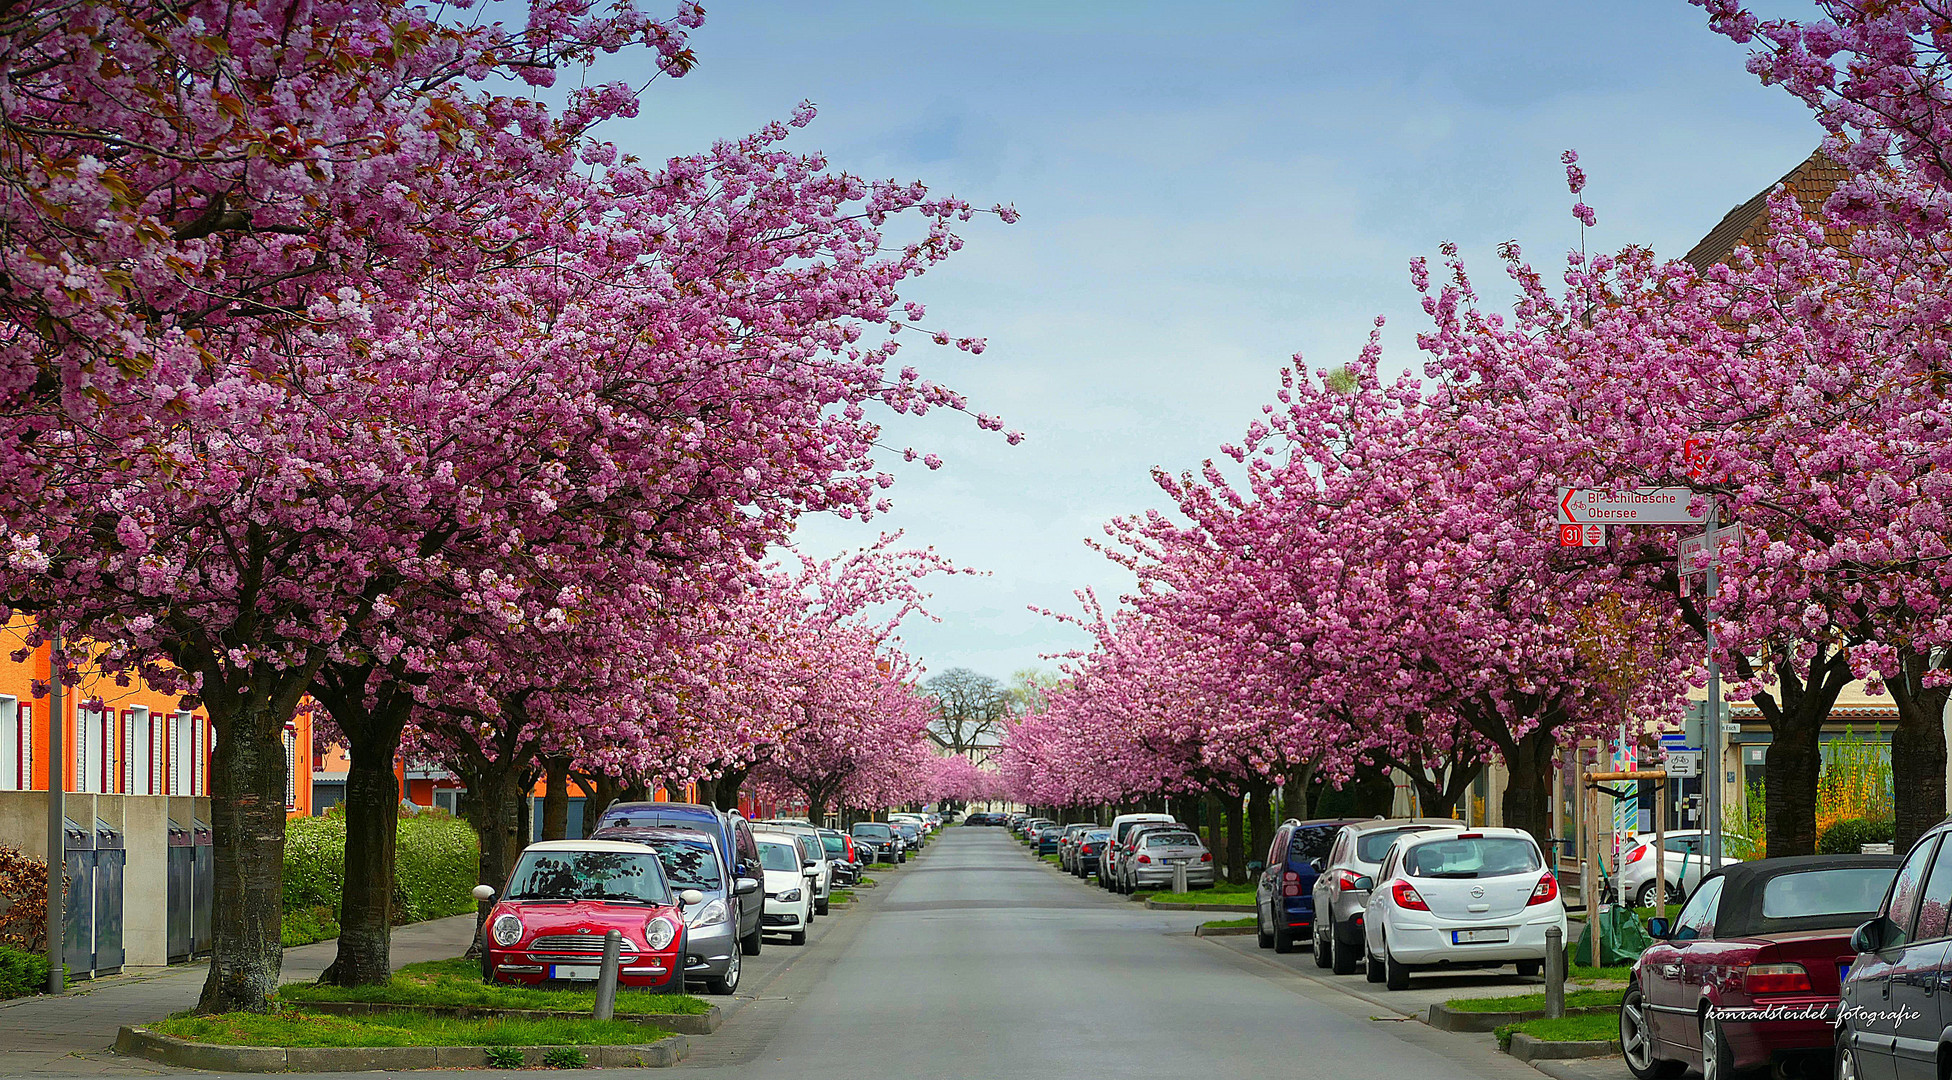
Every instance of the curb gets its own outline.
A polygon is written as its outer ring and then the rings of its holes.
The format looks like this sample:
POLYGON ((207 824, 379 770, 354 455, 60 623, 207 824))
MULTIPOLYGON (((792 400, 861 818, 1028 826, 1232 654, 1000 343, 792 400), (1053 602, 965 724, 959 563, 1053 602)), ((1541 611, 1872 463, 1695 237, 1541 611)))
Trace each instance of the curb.
MULTIPOLYGON (((1490 1032, 1506 1024, 1545 1018, 1544 1009, 1485 1012, 1453 1010, 1440 1003, 1430 1006, 1424 1020, 1430 1027, 1451 1032, 1490 1032)), ((1615 1011, 1612 1007, 1602 1006, 1566 1009, 1567 1016, 1608 1014, 1615 1011)))
POLYGON ((1214 927, 1200 926, 1195 929, 1194 936, 1199 937, 1238 936, 1245 936, 1256 932, 1254 927, 1214 927))
POLYGON ((1561 1041, 1544 1041, 1524 1033, 1513 1033, 1507 1053, 1516 1059, 1527 1062, 1564 1059, 1609 1057, 1621 1053, 1620 1044, 1613 1040, 1561 1041))
MULTIPOLYGON (((319 1048, 247 1047, 197 1043, 166 1037, 141 1027, 122 1027, 114 1045, 115 1052, 174 1066, 212 1071, 254 1073, 388 1071, 431 1068, 488 1067, 487 1049, 477 1046, 423 1047, 319 1048)), ((646 1045, 581 1046, 595 1068, 654 1068, 674 1066, 689 1054, 686 1035, 675 1034, 646 1045)), ((523 1054, 524 1068, 542 1066, 545 1055, 558 1046, 517 1047, 523 1054)))
MULTIPOLYGON (((300 1002, 288 1003, 300 1011, 342 1016, 359 1016, 403 1012, 449 1017, 457 1019, 490 1019, 497 1018, 530 1020, 587 1019, 588 1013, 543 1010, 504 1009, 469 1006, 406 1005, 364 1002, 300 1002)), ((703 1014, 618 1014, 616 1019, 685 1035, 708 1035, 718 1030, 724 1023, 723 1013, 717 1005, 713 1005, 703 1014)))
POLYGON ((1145 907, 1152 910, 1230 912, 1251 914, 1256 913, 1256 907, 1251 904, 1223 904, 1201 903, 1188 904, 1156 901, 1149 898, 1143 902, 1145 907))

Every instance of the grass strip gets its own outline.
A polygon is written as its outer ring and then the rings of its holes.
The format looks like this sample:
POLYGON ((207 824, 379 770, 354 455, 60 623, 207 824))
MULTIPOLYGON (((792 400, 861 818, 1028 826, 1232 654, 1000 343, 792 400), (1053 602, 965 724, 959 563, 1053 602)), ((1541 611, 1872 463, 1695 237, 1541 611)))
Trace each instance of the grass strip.
POLYGON ((591 1019, 530 1020, 462 1020, 405 1012, 359 1017, 341 1017, 289 1011, 279 1014, 228 1013, 211 1016, 177 1015, 152 1026, 154 1031, 174 1038, 219 1045, 301 1047, 494 1046, 643 1044, 655 1041, 668 1033, 625 1021, 598 1021, 591 1019))
POLYGON ((840 888, 832 891, 829 898, 830 904, 844 904, 851 903, 856 899, 852 889, 840 888))
MULTIPOLYGON (((278 996, 282 1002, 300 1005, 306 1002, 355 1002, 407 1006, 461 1006, 589 1013, 594 1007, 594 990, 566 990, 482 982, 480 962, 456 958, 405 965, 386 984, 355 987, 342 987, 299 982, 280 987, 278 996)), ((711 1005, 693 995, 674 995, 619 987, 615 1010, 621 1014, 704 1014, 711 1005)))
MULTIPOLYGON (((1496 1012, 1536 1010, 1545 1008, 1545 995, 1540 992, 1512 996, 1454 999, 1444 1003, 1446 1007, 1458 1012, 1496 1012)), ((1618 1006, 1623 992, 1615 990, 1580 990, 1566 992, 1565 1003, 1568 1009, 1618 1006)))
POLYGON ((1631 965, 1600 967, 1569 964, 1567 979, 1571 982, 1615 981, 1622 982, 1631 981, 1631 965))
POLYGON ((1251 916, 1233 919, 1213 920, 1202 923, 1202 928, 1213 929, 1242 928, 1255 926, 1257 920, 1251 916))
POLYGON ((1499 1026, 1495 1031, 1500 1047, 1508 1049, 1513 1034, 1521 1032, 1544 1041, 1555 1042, 1618 1040, 1618 1017, 1611 1013, 1602 1013, 1551 1019, 1537 1019, 1499 1026))
POLYGON ((1253 885, 1219 885, 1206 889, 1195 889, 1186 893, 1173 893, 1169 891, 1138 891, 1133 894, 1134 898, 1142 901, 1148 899, 1166 903, 1179 903, 1252 904, 1256 902, 1256 891, 1253 885))

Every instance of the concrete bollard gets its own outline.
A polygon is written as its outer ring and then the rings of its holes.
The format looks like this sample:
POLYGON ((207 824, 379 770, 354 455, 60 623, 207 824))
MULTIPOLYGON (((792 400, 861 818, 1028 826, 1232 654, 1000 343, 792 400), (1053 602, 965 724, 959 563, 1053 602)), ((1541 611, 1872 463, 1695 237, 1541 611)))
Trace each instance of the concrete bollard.
POLYGON ((1565 1015, 1565 967, 1566 959, 1562 928, 1554 926, 1546 930, 1546 956, 1543 964, 1546 983, 1545 994, 1545 1010, 1547 1018, 1559 1018, 1565 1015))
POLYGON ((1173 866, 1173 893, 1183 895, 1190 891, 1187 865, 1183 862, 1176 862, 1173 866))
POLYGON ((621 933, 613 929, 605 932, 603 954, 595 996, 594 1019, 607 1021, 614 1018, 614 1006, 618 985, 621 945, 621 933))

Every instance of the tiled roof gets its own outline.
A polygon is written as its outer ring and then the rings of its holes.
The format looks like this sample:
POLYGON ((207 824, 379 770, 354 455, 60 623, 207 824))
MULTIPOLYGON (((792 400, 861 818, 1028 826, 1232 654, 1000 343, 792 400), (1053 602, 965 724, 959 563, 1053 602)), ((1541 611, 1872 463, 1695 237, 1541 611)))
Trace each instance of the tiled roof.
MULTIPOLYGON (((1824 201, 1849 175, 1849 171, 1819 150, 1777 181, 1731 211, 1682 258, 1701 272, 1725 260, 1741 245, 1757 246, 1768 232, 1768 198, 1779 185, 1789 187, 1808 216, 1820 213, 1824 201)), ((1843 237, 1833 231, 1830 240, 1841 247, 1843 237)))

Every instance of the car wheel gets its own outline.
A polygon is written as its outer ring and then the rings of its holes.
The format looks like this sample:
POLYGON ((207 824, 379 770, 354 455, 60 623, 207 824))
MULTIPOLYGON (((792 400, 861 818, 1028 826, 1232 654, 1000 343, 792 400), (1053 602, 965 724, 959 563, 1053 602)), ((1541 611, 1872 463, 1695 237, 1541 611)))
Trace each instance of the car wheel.
POLYGON ((733 949, 724 975, 710 976, 705 981, 708 992, 715 995, 730 995, 736 991, 742 972, 741 950, 733 949))
POLYGON ((1386 939, 1383 944, 1384 954, 1385 984, 1387 989, 1393 991, 1408 990, 1410 968, 1397 960, 1389 951, 1386 939))
POLYGON ((1738 1075, 1734 1067, 1732 1049, 1729 1045, 1716 1020, 1711 1016, 1704 1016, 1701 1021, 1702 1080, 1731 1080, 1738 1075))
POLYGON ((1522 977, 1534 977, 1540 974, 1542 966, 1542 961, 1520 961, 1515 964, 1516 973, 1522 977))
POLYGON ((1622 1002, 1619 1018, 1619 1032, 1623 1055, 1629 1070, 1637 1080, 1652 1080, 1677 1076, 1685 1069, 1681 1062, 1661 1059, 1656 1054, 1657 1046, 1646 1023, 1646 1006, 1640 988, 1635 984, 1628 987, 1622 1002))
POLYGON ((804 930, 789 933, 787 937, 789 944, 797 946, 804 946, 807 942, 807 932, 804 930))
POLYGON ((1845 1030, 1839 1033, 1835 1055, 1835 1080, 1862 1080, 1863 1075, 1856 1062, 1855 1049, 1849 1045, 1849 1032, 1845 1030))
POLYGON ((1355 973, 1358 959, 1353 946, 1345 943, 1337 932, 1331 919, 1328 931, 1331 955, 1331 970, 1336 975, 1351 975, 1355 973))
POLYGON ((1274 934, 1265 928, 1258 905, 1255 916, 1256 943, 1259 948, 1266 949, 1273 947, 1274 943, 1274 934))
POLYGON ((815 913, 821 916, 825 916, 829 914, 830 906, 830 898, 822 898, 815 904, 815 913))
POLYGON ((1316 966, 1321 969, 1328 969, 1331 965, 1331 952, 1330 935, 1324 934, 1319 925, 1313 936, 1311 952, 1316 966))
POLYGON ((1281 954, 1289 954, 1297 950, 1299 943, 1291 931, 1283 927, 1276 926, 1273 931, 1273 941, 1274 951, 1281 954))
POLYGON ((739 942, 739 950, 745 955, 752 956, 760 954, 762 946, 763 925, 754 927, 751 933, 742 937, 739 942))
POLYGON ((1650 907, 1654 905, 1655 895, 1655 883, 1649 880, 1636 892, 1634 906, 1639 907, 1650 907))
POLYGON ((1366 981, 1373 984, 1379 984, 1385 982, 1386 974, 1383 963, 1373 955, 1369 953, 1365 944, 1364 953, 1364 972, 1366 981))

